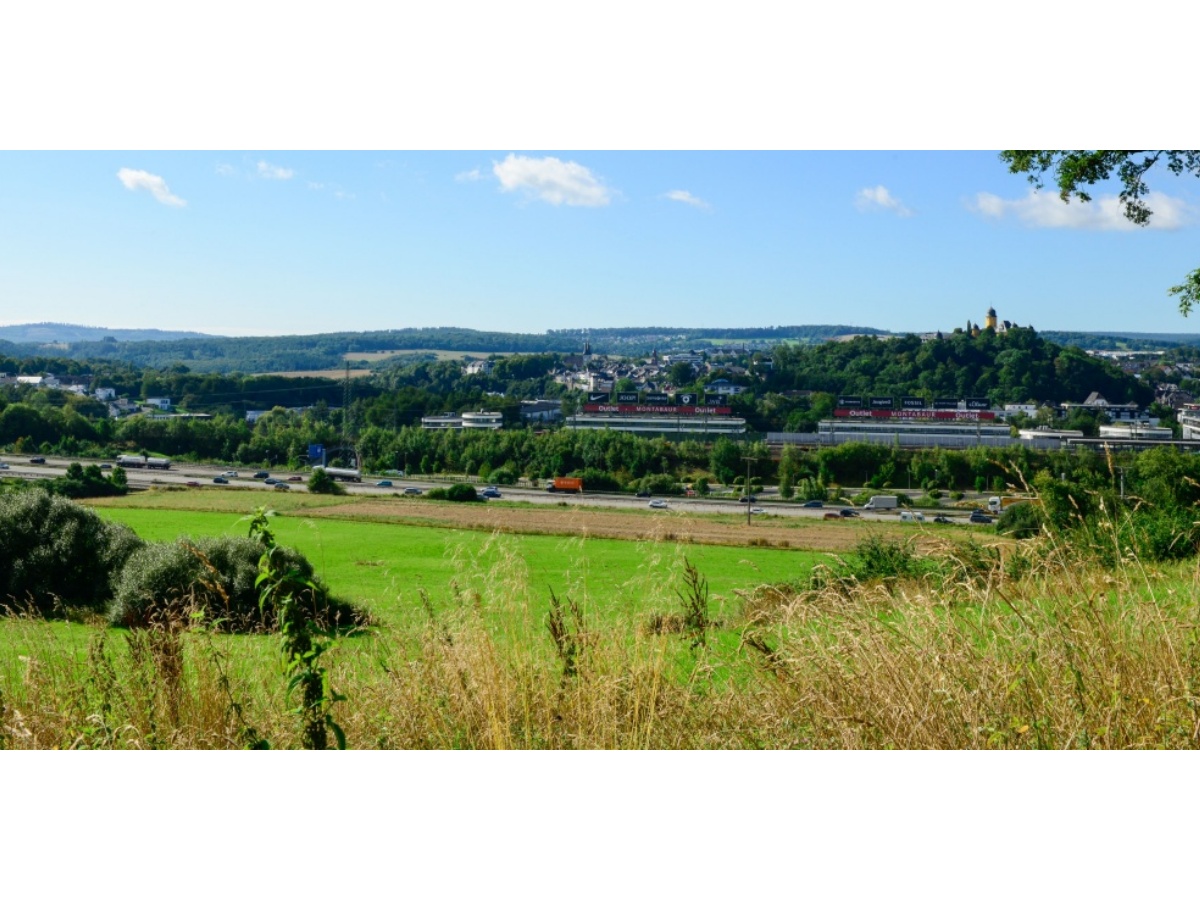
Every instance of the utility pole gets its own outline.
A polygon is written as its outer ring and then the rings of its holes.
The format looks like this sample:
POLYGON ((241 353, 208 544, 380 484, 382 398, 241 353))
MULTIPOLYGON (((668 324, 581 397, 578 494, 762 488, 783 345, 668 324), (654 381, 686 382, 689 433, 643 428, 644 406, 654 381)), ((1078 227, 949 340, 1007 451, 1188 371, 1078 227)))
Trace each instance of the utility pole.
POLYGON ((345 373, 343 389, 342 443, 344 447, 349 445, 350 435, 349 421, 351 397, 350 372, 350 365, 348 360, 345 365, 345 373))
POLYGON ((750 489, 751 479, 751 467, 754 457, 748 455, 742 458, 747 462, 747 471, 744 486, 744 495, 747 506, 747 526, 751 525, 752 506, 750 489))

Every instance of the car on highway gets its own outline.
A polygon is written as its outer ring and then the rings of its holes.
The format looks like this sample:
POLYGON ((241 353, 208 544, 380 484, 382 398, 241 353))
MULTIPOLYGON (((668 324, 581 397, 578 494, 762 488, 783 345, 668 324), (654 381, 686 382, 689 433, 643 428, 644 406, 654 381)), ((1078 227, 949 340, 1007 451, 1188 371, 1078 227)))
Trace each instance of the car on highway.
POLYGON ((751 514, 765 514, 766 511, 760 507, 753 507, 749 510, 751 514))
POLYGON ((480 492, 480 495, 489 499, 499 499, 502 495, 496 486, 489 486, 480 492))
POLYGON ((415 487, 406 487, 403 492, 406 495, 420 495, 423 493, 422 489, 415 487))
POLYGON ((189 487, 201 487, 200 482, 194 480, 190 480, 186 482, 185 481, 185 485, 189 487))
POLYGON ((222 473, 220 477, 227 478, 235 478, 239 477, 238 471, 233 470, 229 470, 222 473))
POLYGON ((259 471, 254 473, 252 477, 256 479, 266 479, 270 477, 270 473, 266 471, 259 471))
POLYGON ((636 497, 641 498, 648 498, 652 496, 650 491, 646 490, 643 490, 636 492, 636 497))
POLYGON ((280 483, 276 478, 267 477, 263 483, 267 485, 275 485, 280 483))
POLYGON ((932 522, 939 524, 952 524, 952 520, 948 517, 943 515, 938 515, 933 518, 932 522))
POLYGON ((757 495, 750 494, 752 495, 739 497, 738 502, 741 503, 754 503, 758 501, 757 495))
POLYGON ((979 510, 975 510, 971 514, 969 518, 970 523, 975 524, 992 524, 993 520, 991 517, 979 510))
POLYGON ((654 509, 667 509, 668 505, 667 501, 662 499, 653 499, 648 502, 648 507, 654 509))
POLYGON ((0 462, 0 470, 6 470, 10 468, 9 464, 8 463, 0 462))
POLYGON ((916 511, 909 511, 905 510, 900 512, 900 521, 907 521, 924 522, 925 518, 922 512, 916 511))
POLYGON ((99 468, 103 470, 112 468, 112 464, 108 463, 103 463, 101 464, 100 464, 99 468))
POLYGON ((32 464, 45 464, 46 460, 43 456, 37 456, 30 458, 29 463, 32 464))
POLYGON ((212 483, 217 484, 228 484, 230 483, 228 479, 221 476, 217 476, 212 479, 212 483))
POLYGON ((374 486, 388 488, 393 487, 393 481, 384 479, 376 482, 374 486))
POLYGON ((287 481, 294 483, 302 482, 303 480, 302 476, 298 475, 288 476, 287 481))
POLYGON ((860 517, 860 513, 856 510, 851 508, 843 508, 839 510, 839 516, 847 518, 860 517))
POLYGON ((803 508, 824 508, 824 503, 819 500, 811 500, 802 504, 803 508))
POLYGON ((274 490, 280 490, 287 491, 291 489, 289 484, 277 480, 274 484, 274 490))

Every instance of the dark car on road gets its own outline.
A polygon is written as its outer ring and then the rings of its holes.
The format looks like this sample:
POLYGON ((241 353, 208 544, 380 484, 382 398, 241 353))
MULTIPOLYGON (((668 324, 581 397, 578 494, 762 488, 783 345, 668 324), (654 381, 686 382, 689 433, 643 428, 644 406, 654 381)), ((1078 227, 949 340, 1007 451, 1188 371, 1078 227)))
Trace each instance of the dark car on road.
POLYGON ((740 497, 738 501, 740 503, 752 503, 757 502, 758 499, 756 495, 751 495, 747 497, 745 496, 740 497))
POLYGON ((851 517, 860 517, 860 514, 857 510, 849 508, 843 508, 839 510, 840 516, 848 518, 851 517))
POLYGON ((970 516, 969 521, 974 524, 992 524, 993 520, 990 516, 979 510, 974 510, 970 516))
POLYGON ((811 500, 803 503, 803 508, 823 508, 824 504, 821 500, 811 500))
POLYGON ((212 478, 212 483, 217 484, 228 484, 230 483, 228 479, 220 476, 212 478))
POLYGON ((266 479, 270 477, 270 473, 266 471, 259 471, 254 473, 252 477, 256 479, 266 479))
POLYGON ((40 456, 37 456, 30 458, 29 463, 32 464, 43 464, 47 461, 44 457, 40 456))
POLYGON ((422 489, 415 487, 406 487, 403 492, 404 494, 409 495, 422 495, 422 489))
POLYGON ((933 522, 939 524, 952 524, 952 520, 948 517, 943 515, 938 515, 933 518, 933 522))

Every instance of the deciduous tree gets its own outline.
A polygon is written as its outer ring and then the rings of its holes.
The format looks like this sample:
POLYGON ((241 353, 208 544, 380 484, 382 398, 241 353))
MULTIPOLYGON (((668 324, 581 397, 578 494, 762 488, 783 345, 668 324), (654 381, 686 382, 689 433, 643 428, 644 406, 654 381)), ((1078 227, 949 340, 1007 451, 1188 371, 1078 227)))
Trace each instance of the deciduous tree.
MULTIPOLYGON (((1119 197, 1126 218, 1140 226, 1148 225, 1153 212, 1146 201, 1150 190, 1145 180, 1147 173, 1159 165, 1174 175, 1189 174, 1200 178, 1200 150, 1144 150, 1122 151, 1082 150, 1008 150, 1001 153, 1001 158, 1013 174, 1026 174, 1035 188, 1042 188, 1048 175, 1052 177, 1064 203, 1073 197, 1083 202, 1092 200, 1088 189, 1093 185, 1116 177, 1122 185, 1119 197)), ((1183 282, 1168 289, 1168 294, 1177 297, 1181 313, 1186 316, 1200 300, 1200 268, 1188 273, 1183 282)))

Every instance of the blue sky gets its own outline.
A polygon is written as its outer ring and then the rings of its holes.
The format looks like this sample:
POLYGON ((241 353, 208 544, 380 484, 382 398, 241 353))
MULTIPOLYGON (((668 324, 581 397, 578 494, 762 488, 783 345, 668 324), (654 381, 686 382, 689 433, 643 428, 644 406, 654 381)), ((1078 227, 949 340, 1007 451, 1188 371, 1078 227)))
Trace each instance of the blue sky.
POLYGON ((1153 228, 1129 228, 1102 187, 1091 205, 1063 205, 1052 191, 1035 196, 1022 176, 1009 175, 994 151, 916 152, 595 152, 534 149, 463 152, 290 152, 286 151, 4 152, 0 160, 0 324, 53 321, 101 326, 188 329, 220 334, 288 334, 440 325, 531 332, 554 328, 652 325, 733 326, 840 324, 919 332, 981 320, 990 305, 1004 318, 1041 329, 1197 331, 1196 321, 1182 318, 1165 290, 1200 264, 1200 182, 1164 174, 1152 181, 1153 228))

